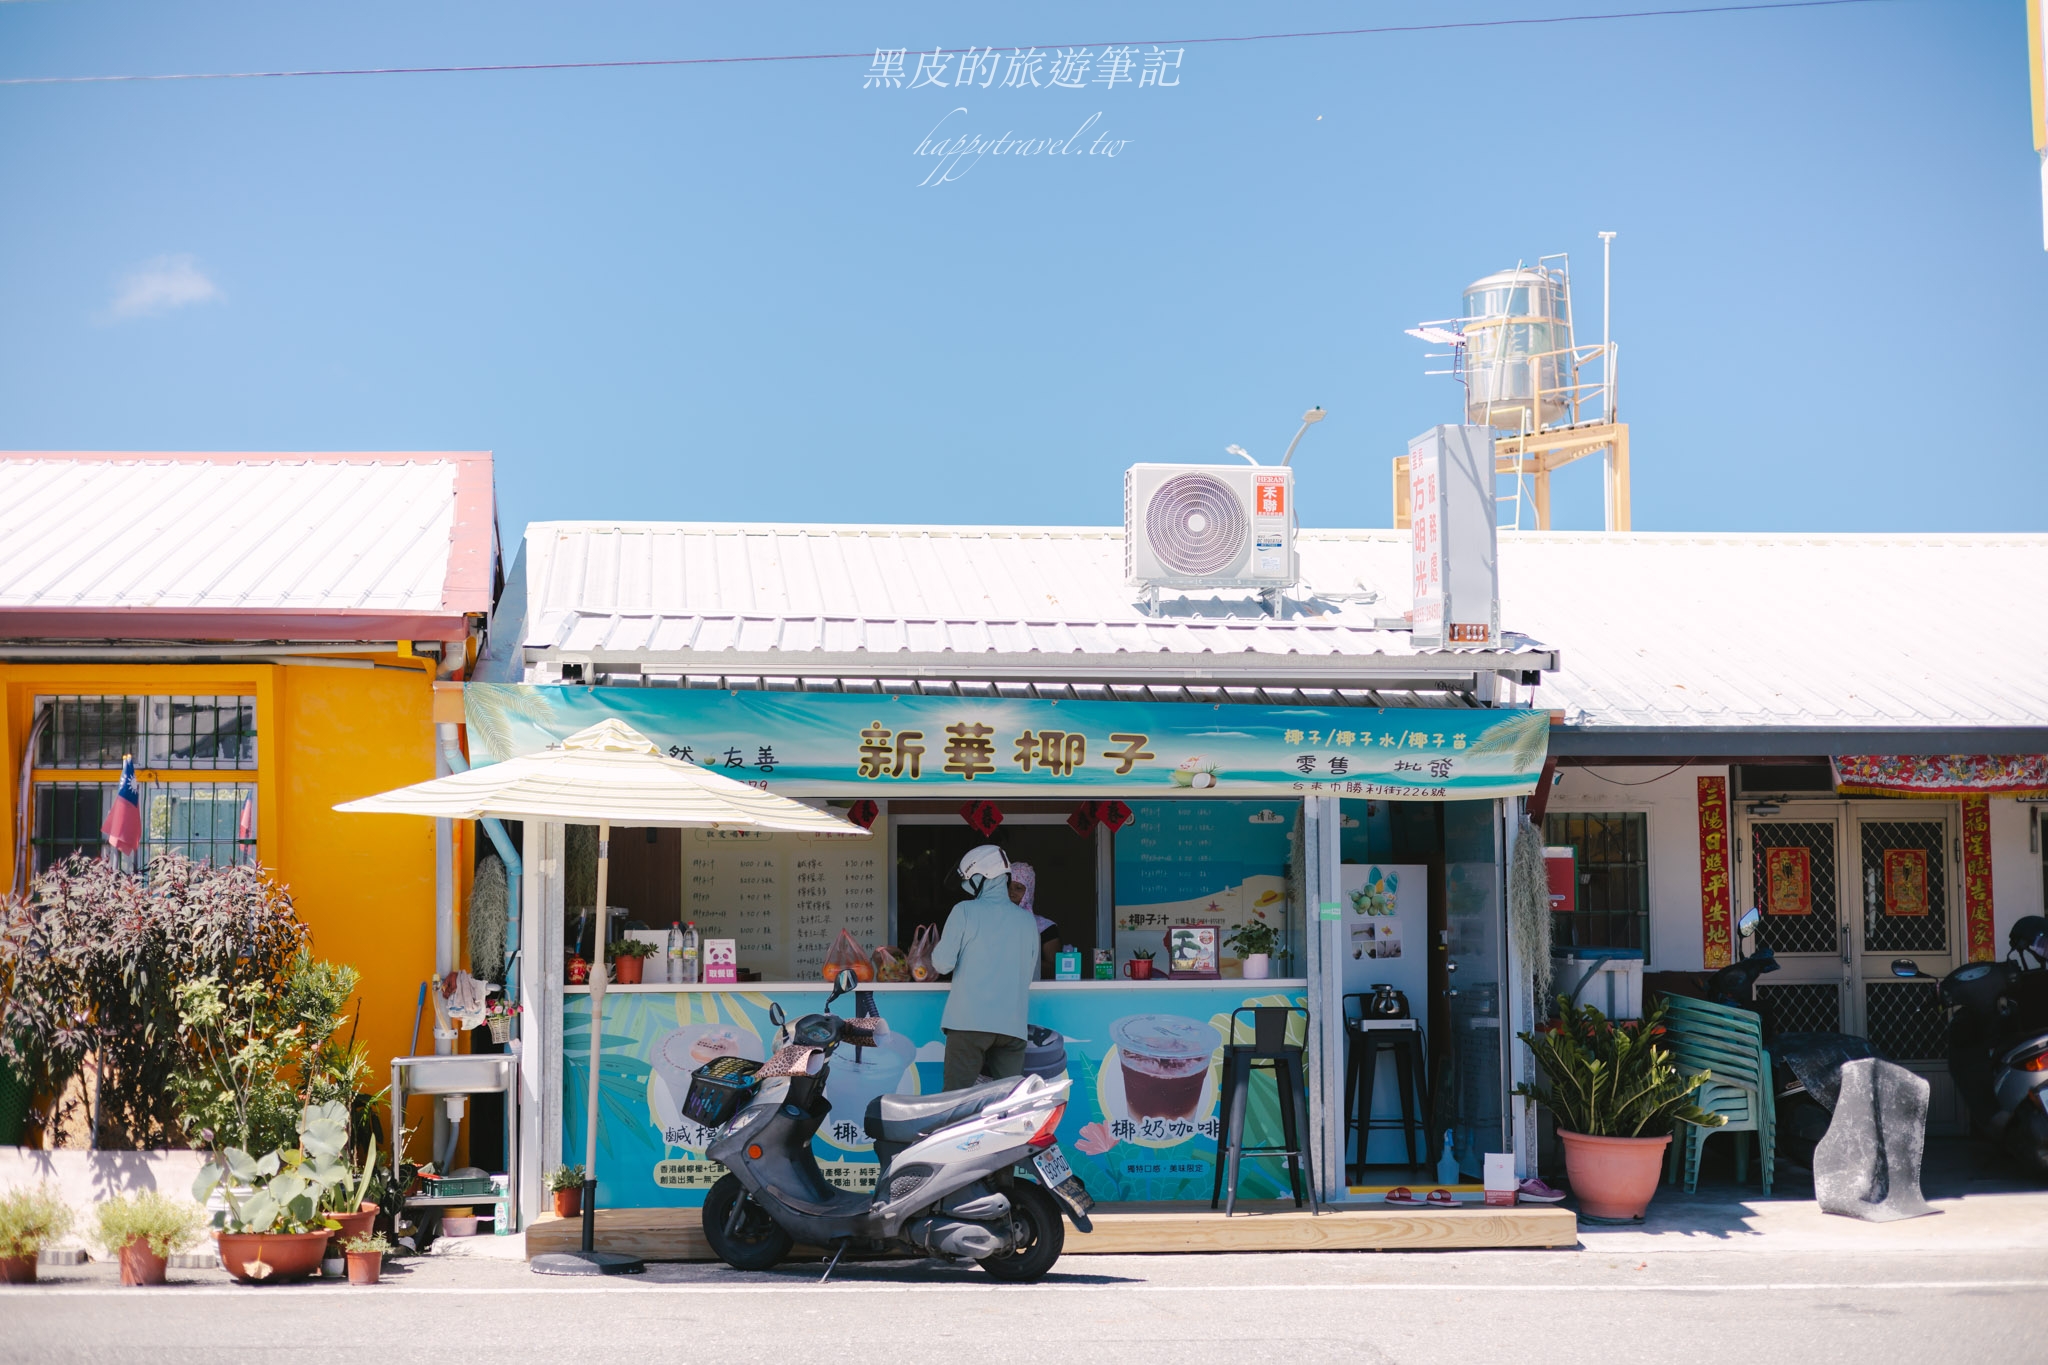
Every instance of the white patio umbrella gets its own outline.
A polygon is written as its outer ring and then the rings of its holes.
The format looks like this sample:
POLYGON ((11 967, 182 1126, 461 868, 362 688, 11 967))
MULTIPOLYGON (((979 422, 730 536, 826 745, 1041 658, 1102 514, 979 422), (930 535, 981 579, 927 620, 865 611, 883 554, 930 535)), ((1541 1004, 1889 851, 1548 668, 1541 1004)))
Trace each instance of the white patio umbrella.
POLYGON ((532 819, 598 826, 595 962, 590 981, 590 1048, 582 1251, 534 1258, 534 1268, 545 1273, 587 1274, 630 1273, 644 1268, 637 1258, 594 1250, 594 1226, 601 1025, 606 984, 605 949, 610 826, 727 828, 860 835, 870 832, 840 816, 743 784, 702 766, 666 757, 649 739, 618 720, 605 720, 566 738, 560 746, 337 805, 343 812, 412 814, 449 819, 532 819))

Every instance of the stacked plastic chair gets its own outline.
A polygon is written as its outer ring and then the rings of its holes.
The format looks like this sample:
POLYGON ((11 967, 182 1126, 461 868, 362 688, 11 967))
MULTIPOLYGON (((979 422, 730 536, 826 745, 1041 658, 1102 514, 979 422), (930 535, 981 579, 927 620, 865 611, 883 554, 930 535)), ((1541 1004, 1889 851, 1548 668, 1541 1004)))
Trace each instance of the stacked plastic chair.
POLYGON ((1748 1180, 1749 1133, 1754 1133, 1758 1144, 1763 1194, 1770 1195, 1773 1179, 1775 1131, 1775 1107, 1769 1055, 1764 1045, 1761 1021, 1756 1013, 1699 1000, 1667 996, 1666 1039, 1676 1063, 1687 1075, 1705 1071, 1710 1076, 1695 1093, 1694 1102, 1703 1110, 1724 1117, 1725 1125, 1710 1128, 1684 1122, 1677 1124, 1667 1160, 1667 1181, 1678 1184, 1682 1165, 1684 1191, 1696 1191, 1701 1153, 1707 1137, 1718 1132, 1737 1135, 1736 1172, 1738 1183, 1748 1180))

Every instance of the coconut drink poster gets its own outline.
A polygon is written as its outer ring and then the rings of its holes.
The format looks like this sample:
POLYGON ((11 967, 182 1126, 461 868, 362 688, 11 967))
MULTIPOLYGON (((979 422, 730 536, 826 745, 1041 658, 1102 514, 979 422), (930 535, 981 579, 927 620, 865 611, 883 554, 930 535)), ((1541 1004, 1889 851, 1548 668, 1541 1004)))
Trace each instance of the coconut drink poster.
POLYGON ((539 750, 605 718, 619 718, 674 756, 791 796, 1047 795, 1156 789, 1161 798, 1328 795, 1414 800, 1475 799, 1524 795, 1532 791, 1548 747, 1548 713, 1521 709, 1431 710, 992 698, 478 683, 465 688, 465 710, 479 764, 539 750))

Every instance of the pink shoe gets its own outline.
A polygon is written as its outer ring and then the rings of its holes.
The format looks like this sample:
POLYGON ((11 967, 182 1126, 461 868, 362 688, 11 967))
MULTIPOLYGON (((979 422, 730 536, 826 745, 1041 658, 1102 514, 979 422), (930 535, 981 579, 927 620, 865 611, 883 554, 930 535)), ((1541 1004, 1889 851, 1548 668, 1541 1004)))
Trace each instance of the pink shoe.
POLYGON ((1566 1196, 1539 1179, 1532 1177, 1521 1182, 1517 1192, 1520 1199, 1533 1203, 1550 1204, 1562 1202, 1566 1196))

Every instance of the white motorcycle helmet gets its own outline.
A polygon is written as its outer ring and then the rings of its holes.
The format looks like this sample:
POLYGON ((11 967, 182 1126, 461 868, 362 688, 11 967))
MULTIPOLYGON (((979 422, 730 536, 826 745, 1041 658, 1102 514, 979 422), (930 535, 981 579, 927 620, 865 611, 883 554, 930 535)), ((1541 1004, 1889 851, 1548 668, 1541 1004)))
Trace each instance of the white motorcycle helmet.
POLYGON ((961 860, 957 872, 963 888, 970 897, 978 897, 985 884, 994 877, 1008 877, 1011 860, 1002 848, 993 844, 985 844, 971 849, 961 860))

